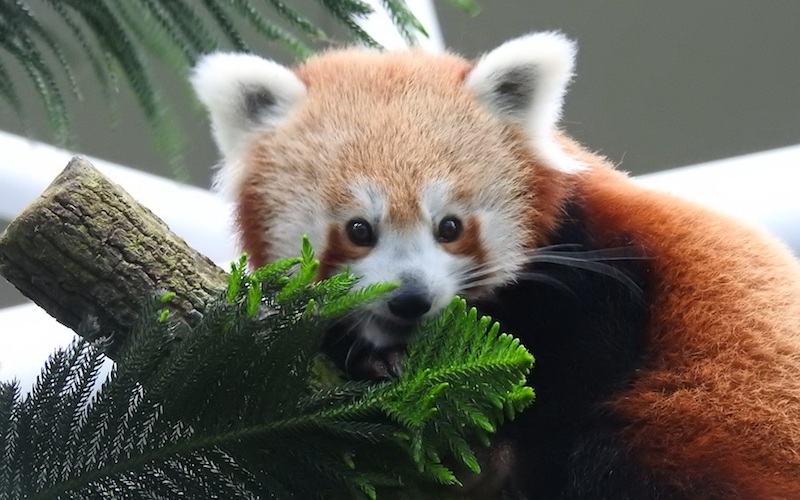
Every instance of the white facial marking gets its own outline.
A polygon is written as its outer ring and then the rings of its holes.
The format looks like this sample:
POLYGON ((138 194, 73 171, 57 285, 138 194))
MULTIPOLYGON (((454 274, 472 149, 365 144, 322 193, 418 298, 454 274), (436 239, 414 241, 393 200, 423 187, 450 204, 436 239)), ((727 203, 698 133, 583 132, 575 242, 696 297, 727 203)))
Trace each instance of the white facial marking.
POLYGON ((278 126, 289 114, 291 110, 306 97, 306 87, 292 70, 275 62, 250 54, 218 52, 202 56, 192 72, 191 82, 198 97, 208 110, 215 140, 223 158, 222 166, 215 179, 215 187, 232 199, 238 193, 244 170, 240 160, 241 153, 250 143, 257 132, 278 126))
POLYGON ((501 117, 521 125, 529 135, 533 148, 549 167, 573 173, 586 167, 565 153, 555 140, 556 126, 561 116, 564 96, 573 72, 576 49, 575 44, 560 33, 544 32, 520 37, 504 43, 481 58, 467 77, 466 84, 484 104, 501 117))
MULTIPOLYGON (((445 251, 435 240, 429 225, 422 224, 410 230, 400 231, 381 225, 378 243, 366 257, 351 264, 351 271, 360 277, 359 286, 392 281, 402 281, 404 277, 411 277, 428 292, 432 304, 430 310, 422 318, 433 317, 449 304, 458 291, 458 283, 455 278, 461 269, 467 265, 468 258, 451 255, 445 251)), ((369 328, 362 332, 364 338, 378 347, 394 344, 407 339, 392 338, 391 332, 387 332, 380 328, 369 328)), ((369 313, 388 322, 401 322, 389 311, 386 300, 369 305, 369 313)))
POLYGON ((271 225, 264 235, 264 245, 269 249, 273 260, 297 256, 300 245, 304 236, 308 237, 312 247, 318 251, 323 248, 326 240, 327 229, 330 222, 330 216, 327 209, 319 198, 314 196, 306 196, 294 199, 291 207, 287 207, 270 220, 271 225))
POLYGON ((377 223, 385 217, 388 210, 387 199, 384 193, 374 184, 367 181, 355 182, 351 188, 355 201, 352 207, 355 212, 350 217, 360 217, 372 223, 377 223))
MULTIPOLYGON (((388 196, 373 184, 366 182, 355 182, 351 189, 359 211, 342 217, 361 217, 373 224, 378 239, 376 244, 365 257, 349 263, 350 271, 360 278, 359 286, 388 282, 402 282, 410 279, 429 294, 431 309, 422 318, 434 316, 450 303, 459 290, 459 276, 471 265, 468 257, 454 255, 446 251, 435 238, 434 225, 444 215, 459 215, 452 213, 457 208, 448 205, 449 189, 445 183, 434 183, 422 191, 419 201, 423 209, 420 220, 412 226, 399 228, 394 226, 388 218, 389 207, 388 196)), ((415 325, 393 315, 389 309, 387 300, 367 305, 366 316, 356 326, 360 337, 378 348, 403 342, 407 339, 396 330, 415 325)))
POLYGON ((452 200, 452 186, 448 182, 441 180, 434 180, 423 187, 421 195, 421 206, 425 215, 432 221, 438 221, 442 218, 449 215, 455 215, 461 217, 468 215, 467 207, 456 206, 452 200))
MULTIPOLYGON (((525 234, 518 204, 507 199, 510 187, 501 185, 487 191, 480 191, 468 200, 455 200, 452 185, 445 180, 435 180, 420 188, 419 202, 421 209, 418 223, 396 228, 388 218, 389 206, 388 196, 379 188, 367 182, 354 183, 351 190, 357 202, 353 204, 354 212, 341 216, 343 224, 347 218, 359 217, 371 222, 377 235, 377 242, 367 255, 347 264, 351 271, 360 278, 358 286, 367 286, 375 283, 412 281, 428 293, 432 306, 420 319, 436 316, 458 295, 475 298, 479 293, 511 282, 524 264, 524 248, 525 234), (479 231, 478 237, 486 262, 478 262, 474 255, 450 253, 436 238, 435 230, 439 222, 447 216, 458 217, 465 225, 464 231, 479 231), (477 220, 477 227, 465 227, 469 220, 477 220)), ((366 307, 362 316, 355 326, 358 336, 379 348, 405 342, 416 324, 394 316, 387 305, 390 297, 366 307)))

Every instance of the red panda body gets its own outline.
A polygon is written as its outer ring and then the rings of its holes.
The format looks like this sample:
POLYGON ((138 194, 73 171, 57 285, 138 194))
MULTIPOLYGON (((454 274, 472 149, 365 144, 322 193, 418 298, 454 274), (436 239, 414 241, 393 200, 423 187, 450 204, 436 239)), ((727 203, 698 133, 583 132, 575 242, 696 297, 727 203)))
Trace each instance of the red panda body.
POLYGON ((569 200, 568 217, 551 242, 581 244, 583 251, 633 245, 644 259, 609 263, 635 280, 642 288, 641 297, 612 278, 587 271, 545 269, 573 291, 567 292, 534 282, 504 288, 483 310, 499 319, 535 353, 537 362, 531 381, 537 392, 537 403, 507 432, 525 445, 518 447, 517 467, 523 482, 522 491, 545 498, 594 498, 791 499, 800 493, 800 364, 798 358, 800 311, 797 262, 789 253, 762 234, 691 203, 645 189, 605 167, 582 174, 569 200))
POLYGON ((364 282, 401 281, 399 290, 346 327, 355 347, 377 351, 401 347, 419 320, 435 315, 456 293, 465 296, 522 340, 538 359, 531 378, 538 401, 497 438, 513 452, 492 466, 491 452, 486 469, 495 476, 467 492, 525 498, 654 498, 787 499, 800 497, 800 266, 787 250, 762 233, 696 205, 639 186, 555 129, 575 56, 572 44, 558 34, 544 33, 513 40, 473 63, 452 55, 351 50, 323 54, 292 70, 250 55, 211 54, 197 66, 193 83, 211 115, 215 136, 225 158, 219 179, 221 189, 236 199, 241 242, 257 265, 296 253, 302 234, 308 234, 321 256, 323 276, 348 265, 364 282))

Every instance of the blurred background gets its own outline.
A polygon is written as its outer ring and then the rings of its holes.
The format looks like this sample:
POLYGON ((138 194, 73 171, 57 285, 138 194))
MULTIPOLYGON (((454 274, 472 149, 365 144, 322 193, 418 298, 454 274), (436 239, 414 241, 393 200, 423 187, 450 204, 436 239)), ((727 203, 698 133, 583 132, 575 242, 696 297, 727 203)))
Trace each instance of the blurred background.
MULTIPOLYGON (((567 97, 564 119, 566 129, 589 147, 600 151, 635 174, 800 143, 800 2, 793 0, 758 2, 743 0, 691 0, 616 2, 505 0, 478 0, 482 10, 472 17, 445 1, 434 1, 445 44, 452 50, 472 58, 515 36, 538 30, 560 30, 577 40, 580 48, 576 78, 567 97)), ((162 175, 170 175, 166 157, 155 149, 149 129, 125 84, 109 106, 92 86, 91 70, 86 61, 71 61, 84 90, 83 102, 70 101, 77 151, 162 175)), ((165 85, 168 103, 186 134, 184 139, 190 183, 207 187, 217 157, 203 113, 195 103, 183 76, 156 65, 153 69, 165 85)), ((48 141, 51 135, 41 116, 40 104, 21 68, 9 67, 20 86, 36 139, 48 141)), ((315 0, 290 1, 333 37, 348 38, 315 0)), ((254 49, 266 56, 291 64, 293 57, 276 43, 253 42, 254 49)), ((6 108, 0 107, 0 130, 25 134, 17 117, 6 108)), ((52 15, 49 9, 41 8, 42 15, 52 15)))
MULTIPOLYGON (((691 0, 619 2, 481 0, 481 11, 472 17, 445 1, 434 2, 445 45, 454 51, 473 58, 509 39, 536 30, 559 30, 576 39, 580 47, 575 80, 567 97, 563 125, 572 134, 591 149, 602 152, 628 172, 639 174, 800 143, 800 2, 793 0, 758 2, 742 0, 691 0)), ((83 101, 69 100, 76 151, 168 177, 172 175, 167 156, 155 148, 151 130, 125 84, 120 86, 120 93, 107 102, 93 86, 90 65, 74 54, 70 61, 83 88, 83 101)), ((169 106, 183 131, 188 183, 207 188, 217 156, 205 117, 193 98, 184 76, 157 65, 152 69, 164 85, 169 106)), ((7 67, 17 84, 30 122, 29 137, 46 142, 52 139, 39 101, 21 67, 7 67)), ((315 0, 290 1, 334 38, 349 39, 315 0)), ((288 64, 294 59, 287 50, 274 43, 253 42, 255 51, 288 64)), ((0 130, 23 135, 27 132, 10 109, 0 106, 0 130)), ((0 278, 0 307, 22 299, 0 278)), ((54 14, 44 7, 36 12, 46 18, 54 14)), ((19 169, 36 169, 38 165, 19 165, 19 169)), ((0 220, 0 231, 7 221, 0 220)))

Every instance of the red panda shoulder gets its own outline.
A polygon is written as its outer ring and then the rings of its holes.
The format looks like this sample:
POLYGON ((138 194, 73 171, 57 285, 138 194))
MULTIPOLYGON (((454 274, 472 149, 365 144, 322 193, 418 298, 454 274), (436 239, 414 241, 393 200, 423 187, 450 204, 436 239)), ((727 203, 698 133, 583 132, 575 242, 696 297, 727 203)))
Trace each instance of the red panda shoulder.
POLYGON ((800 265, 787 250, 766 234, 690 202, 641 187, 620 173, 603 168, 580 173, 576 191, 591 230, 601 242, 625 233, 647 255, 650 284, 649 315, 645 333, 647 359, 630 387, 617 395, 607 406, 630 424, 623 437, 636 451, 645 465, 655 469, 680 471, 676 478, 716 477, 734 491, 751 493, 750 498, 786 498, 800 490, 800 353, 800 265))

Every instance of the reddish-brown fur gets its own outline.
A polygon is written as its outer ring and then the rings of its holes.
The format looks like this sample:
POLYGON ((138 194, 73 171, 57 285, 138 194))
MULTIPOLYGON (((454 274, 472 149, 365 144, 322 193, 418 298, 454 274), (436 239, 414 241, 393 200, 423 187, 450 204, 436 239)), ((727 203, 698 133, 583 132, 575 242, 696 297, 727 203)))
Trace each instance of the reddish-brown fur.
POLYGON ((443 243, 442 247, 449 252, 458 255, 472 255, 475 259, 476 263, 483 264, 486 260, 486 258, 480 238, 481 232, 480 221, 475 216, 470 216, 464 223, 463 231, 464 235, 452 242, 443 243))
POLYGON ((269 240, 263 237, 269 232, 269 222, 271 218, 271 207, 265 198, 264 187, 258 183, 259 179, 257 174, 253 174, 242 188, 236 204, 236 223, 239 229, 239 236, 241 245, 248 254, 250 264, 255 267, 262 267, 271 262, 269 240))
POLYGON ((763 233, 689 202, 639 187, 595 159, 592 169, 576 177, 576 192, 590 217, 590 225, 600 238, 612 239, 624 232, 651 256, 653 296, 647 340, 650 355, 632 387, 609 402, 609 408, 629 423, 624 435, 648 466, 671 473, 672 479, 685 485, 711 477, 730 487, 717 498, 796 498, 800 491, 800 265, 788 252, 763 233))
MULTIPOLYGON (((365 179, 388 192, 389 219, 397 228, 413 224, 419 220, 419 198, 422 186, 434 179, 445 179, 451 183, 455 200, 470 200, 498 189, 525 215, 516 231, 521 239, 537 245, 557 223, 557 213, 550 207, 564 190, 558 176, 548 169, 538 169, 532 176, 517 168, 520 163, 535 164, 539 161, 524 144, 523 134, 475 103, 472 95, 459 90, 472 64, 456 56, 427 54, 421 52, 385 54, 351 49, 314 58, 295 71, 308 88, 308 95, 283 126, 260 136, 243 160, 245 171, 238 207, 237 221, 243 244, 257 266, 274 259, 270 245, 272 227, 268 227, 294 199, 307 198, 319 200, 321 207, 336 213, 355 204, 349 188, 354 179, 365 179), (501 139, 487 144, 485 136, 501 139)), ((456 253, 471 253, 480 263, 484 258, 479 235, 469 233, 476 224, 467 224, 466 241, 451 246, 456 253)), ((346 261, 348 254, 334 259, 329 250, 329 261, 346 261)))
MULTIPOLYGON (((800 493, 800 266, 786 250, 758 231, 686 201, 640 187, 564 136, 557 139, 566 150, 590 168, 576 174, 565 174, 542 166, 521 130, 503 124, 462 88, 472 64, 454 56, 416 53, 380 54, 376 52, 342 51, 315 58, 296 71, 308 88, 308 97, 283 127, 262 136, 246 158, 247 172, 239 200, 238 221, 244 246, 257 266, 271 260, 270 235, 273 220, 293 198, 310 197, 335 213, 355 203, 345 187, 361 175, 389 192, 390 220, 400 227, 419 220, 419 187, 431 179, 446 178, 460 199, 484 196, 500 183, 519 209, 519 238, 530 248, 542 246, 558 226, 566 202, 574 197, 589 217, 589 228, 599 240, 615 246, 621 234, 630 239, 650 258, 652 301, 646 338, 648 356, 633 385, 608 403, 608 409, 628 424, 623 434, 641 460, 683 487, 713 477, 716 481, 714 495, 720 498, 797 498, 800 493)), ((340 228, 327 228, 321 275, 329 275, 339 264, 370 250, 349 245, 340 228)), ((486 259, 478 222, 468 219, 464 238, 444 246, 452 252, 486 259)))
POLYGON ((346 236, 342 227, 333 225, 328 228, 327 244, 320 258, 320 266, 318 270, 318 276, 320 280, 329 277, 339 270, 346 263, 365 256, 369 251, 369 247, 359 246, 352 243, 346 236))

